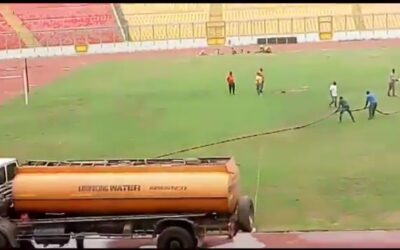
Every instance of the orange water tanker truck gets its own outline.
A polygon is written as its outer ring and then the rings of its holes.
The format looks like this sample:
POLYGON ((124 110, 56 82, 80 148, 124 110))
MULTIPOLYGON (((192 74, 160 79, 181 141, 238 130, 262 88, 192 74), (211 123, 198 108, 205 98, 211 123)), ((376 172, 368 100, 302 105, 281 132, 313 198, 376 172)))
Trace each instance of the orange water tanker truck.
POLYGON ((239 170, 233 157, 215 157, 213 158, 177 159, 138 159, 92 160, 42 161, 28 161, 19 165, 16 159, 0 159, 0 249, 10 248, 35 248, 33 243, 46 245, 55 244, 62 246, 69 243, 71 239, 76 240, 77 248, 84 248, 84 238, 90 235, 92 240, 94 233, 99 238, 107 237, 130 238, 157 238, 157 248, 196 248, 206 235, 226 235, 233 238, 239 230, 250 233, 253 229, 254 215, 253 201, 248 197, 240 195, 239 182, 239 170))

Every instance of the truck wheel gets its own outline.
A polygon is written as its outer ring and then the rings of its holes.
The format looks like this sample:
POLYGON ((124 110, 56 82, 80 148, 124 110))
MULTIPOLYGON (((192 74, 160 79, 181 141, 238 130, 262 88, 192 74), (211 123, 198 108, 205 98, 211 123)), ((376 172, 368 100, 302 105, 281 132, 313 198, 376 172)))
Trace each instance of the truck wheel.
POLYGON ((33 244, 30 240, 22 240, 19 242, 20 248, 20 249, 29 250, 35 249, 35 248, 33 244))
POLYGON ((0 234, 0 249, 5 249, 9 248, 9 243, 7 238, 1 233, 0 234))
POLYGON ((76 240, 77 249, 84 249, 84 238, 82 237, 77 237, 76 240))
POLYGON ((187 230, 181 227, 170 226, 172 227, 168 227, 161 232, 158 238, 157 243, 157 248, 160 249, 193 249, 197 247, 197 239, 187 230))
POLYGON ((238 221, 239 227, 242 231, 247 232, 252 232, 253 228, 254 220, 254 208, 252 200, 247 196, 243 196, 239 198, 238 205, 238 221))

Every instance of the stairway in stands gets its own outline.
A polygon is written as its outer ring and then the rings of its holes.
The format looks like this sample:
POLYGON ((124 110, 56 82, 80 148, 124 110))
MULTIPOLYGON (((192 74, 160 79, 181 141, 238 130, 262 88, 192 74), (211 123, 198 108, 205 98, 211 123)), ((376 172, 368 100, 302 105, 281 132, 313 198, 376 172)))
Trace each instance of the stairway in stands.
POLYGON ((366 30, 366 27, 363 16, 362 15, 362 8, 360 4, 353 4, 352 7, 352 13, 356 27, 357 30, 366 30))
POLYGON ((13 12, 6 4, 0 4, 0 11, 6 21, 14 30, 19 36, 19 38, 23 41, 27 48, 28 47, 40 47, 41 45, 37 40, 34 35, 30 30, 26 28, 22 22, 13 12))
POLYGON ((131 40, 131 36, 129 32, 129 24, 125 17, 121 7, 121 4, 111 4, 115 11, 115 16, 117 24, 121 27, 123 35, 122 33, 121 35, 123 36, 124 40, 129 41, 131 40))

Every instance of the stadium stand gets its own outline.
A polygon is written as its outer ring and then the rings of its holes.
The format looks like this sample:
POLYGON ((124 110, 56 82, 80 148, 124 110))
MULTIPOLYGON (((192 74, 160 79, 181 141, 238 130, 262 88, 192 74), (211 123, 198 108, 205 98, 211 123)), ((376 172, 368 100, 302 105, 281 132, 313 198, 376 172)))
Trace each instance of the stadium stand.
POLYGON ((34 35, 41 44, 47 46, 70 45, 78 43, 105 43, 119 41, 123 40, 111 8, 111 4, 9 4, 10 8, 13 12, 34 35))
POLYGON ((2 33, 2 35, 0 35, 0 50, 9 49, 15 49, 23 47, 25 47, 25 45, 19 38, 17 34, 6 21, 1 13, 0 14, 0 33, 2 33))
POLYGON ((13 12, 10 8, 9 5, 1 5, 0 8, 4 18, 10 27, 18 34, 19 38, 23 41, 27 48, 28 47, 36 47, 40 46, 40 44, 36 39, 34 35, 23 23, 13 12))
POLYGON ((247 35, 256 34, 285 34, 311 32, 318 32, 318 16, 334 16, 333 25, 333 29, 344 29, 346 25, 350 27, 354 26, 354 21, 349 17, 345 18, 344 15, 352 15, 352 9, 350 4, 334 4, 327 6, 327 4, 251 4, 252 8, 248 6, 245 8, 241 8, 236 4, 224 4, 224 19, 227 23, 227 35, 247 35))
POLYGON ((368 30, 377 29, 398 29, 400 26, 400 8, 399 4, 360 4, 361 11, 363 19, 368 30))
POLYGON ((201 4, 197 5, 187 4, 120 4, 120 7, 129 26, 129 32, 131 40, 134 41, 161 40, 187 38, 206 38, 205 26, 205 22, 207 22, 209 17, 209 4, 201 4))
POLYGON ((210 4, 80 4, 42 3, 44 4, 0 4, 0 49, 9 49, 27 47, 120 42, 126 39, 137 42, 177 39, 183 39, 206 38, 207 22, 218 20, 225 21, 225 32, 226 36, 288 35, 302 33, 321 33, 319 17, 332 16, 332 31, 347 31, 381 29, 394 29, 400 27, 400 8, 398 4, 256 4, 222 4, 222 17, 213 15, 210 11, 210 4))
POLYGON ((398 4, 360 4, 362 11, 363 14, 372 14, 372 13, 376 14, 381 13, 379 14, 392 13, 400 13, 400 5, 398 4))

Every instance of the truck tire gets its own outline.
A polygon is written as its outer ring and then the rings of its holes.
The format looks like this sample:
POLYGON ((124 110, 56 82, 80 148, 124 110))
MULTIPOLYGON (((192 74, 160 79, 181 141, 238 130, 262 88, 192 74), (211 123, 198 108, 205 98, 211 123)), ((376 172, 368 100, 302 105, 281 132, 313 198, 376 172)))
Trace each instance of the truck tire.
POLYGON ((6 249, 10 248, 9 245, 9 243, 7 237, 1 233, 0 234, 0 249, 6 249))
POLYGON ((84 237, 77 237, 76 240, 77 249, 84 249, 84 237))
POLYGON ((197 247, 197 239, 187 230, 181 227, 171 226, 163 230, 160 234, 157 240, 157 248, 160 249, 193 249, 197 247))
POLYGON ((35 247, 32 242, 33 241, 27 240, 22 240, 19 242, 20 248, 20 249, 27 250, 31 250, 35 249, 35 247))
POLYGON ((254 225, 254 208, 252 200, 247 196, 243 196, 239 198, 238 205, 238 222, 240 230, 244 232, 252 232, 254 225))

